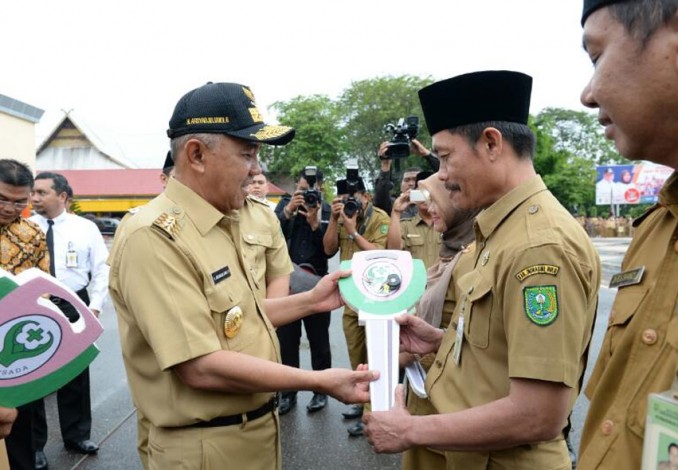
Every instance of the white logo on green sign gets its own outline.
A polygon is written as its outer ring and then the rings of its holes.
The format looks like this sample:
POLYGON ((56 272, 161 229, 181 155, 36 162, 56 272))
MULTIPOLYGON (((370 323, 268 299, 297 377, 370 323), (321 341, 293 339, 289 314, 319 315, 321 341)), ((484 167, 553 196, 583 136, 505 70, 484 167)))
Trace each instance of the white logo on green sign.
POLYGON ((37 369, 47 362, 56 352, 61 339, 61 331, 58 324, 50 318, 40 315, 30 315, 14 319, 0 326, 0 380, 17 378, 27 374, 37 369))

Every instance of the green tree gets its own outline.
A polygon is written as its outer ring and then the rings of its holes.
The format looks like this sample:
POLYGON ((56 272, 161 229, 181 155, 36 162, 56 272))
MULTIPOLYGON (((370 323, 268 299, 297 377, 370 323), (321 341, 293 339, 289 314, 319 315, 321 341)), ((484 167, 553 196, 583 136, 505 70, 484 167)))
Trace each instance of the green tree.
POLYGON ((573 212, 590 212, 595 205, 596 164, 623 161, 610 142, 606 140, 595 116, 589 113, 559 108, 546 108, 529 121, 537 136, 537 146, 535 152, 535 168, 556 198, 567 208, 573 212))
POLYGON ((544 133, 552 137, 555 149, 566 151, 568 154, 586 158, 598 165, 627 161, 616 151, 613 143, 604 137, 603 129, 594 114, 582 111, 577 111, 561 108, 545 108, 536 116, 535 123, 544 133))
POLYGON ((275 147, 263 146, 260 154, 261 160, 267 167, 269 174, 273 176, 296 176, 306 165, 315 165, 324 172, 326 181, 330 181, 343 170, 342 161, 345 151, 345 141, 340 123, 337 104, 325 95, 313 95, 308 97, 298 96, 287 102, 276 102, 270 107, 276 112, 279 123, 293 127, 297 130, 294 140, 286 146, 275 147))
MULTIPOLYGON (((380 143, 390 139, 391 135, 385 131, 385 124, 396 123, 398 119, 413 115, 420 116, 420 130, 417 138, 426 146, 430 146, 430 136, 426 128, 417 93, 419 89, 432 83, 434 79, 405 75, 396 77, 388 76, 353 82, 340 96, 339 101, 348 158, 356 159, 364 179, 371 180, 378 174, 379 164, 376 155, 380 143)), ((423 165, 421 158, 410 156, 405 162, 401 162, 401 170, 408 166, 423 165)))

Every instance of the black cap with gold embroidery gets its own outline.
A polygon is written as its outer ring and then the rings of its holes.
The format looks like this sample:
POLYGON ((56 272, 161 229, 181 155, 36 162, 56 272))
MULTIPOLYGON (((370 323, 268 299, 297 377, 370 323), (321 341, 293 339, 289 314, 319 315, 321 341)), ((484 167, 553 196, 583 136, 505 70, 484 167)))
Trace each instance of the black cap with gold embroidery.
POLYGON ((210 82, 185 94, 179 101, 170 120, 167 135, 172 139, 186 134, 205 133, 213 133, 224 134, 249 141, 277 145, 283 145, 288 143, 293 139, 295 131, 292 127, 265 124, 255 104, 254 96, 248 86, 232 83, 214 83, 210 82))
POLYGON ((419 91, 419 97, 429 133, 433 135, 440 131, 464 125, 492 121, 516 122, 527 125, 532 85, 532 78, 526 74, 510 71, 483 71, 461 75, 429 85, 419 91))
POLYGON ((619 3, 626 0, 584 0, 581 23, 582 27, 590 14, 599 9, 610 4, 619 3))

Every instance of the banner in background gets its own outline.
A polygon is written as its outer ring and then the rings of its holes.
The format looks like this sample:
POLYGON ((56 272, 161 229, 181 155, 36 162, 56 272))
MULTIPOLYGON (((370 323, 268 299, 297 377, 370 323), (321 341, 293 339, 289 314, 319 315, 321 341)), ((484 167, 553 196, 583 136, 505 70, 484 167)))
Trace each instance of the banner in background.
POLYGON ((672 168, 648 162, 637 164, 597 166, 596 205, 623 204, 651 204, 656 203, 659 192, 664 183, 673 172, 672 168))

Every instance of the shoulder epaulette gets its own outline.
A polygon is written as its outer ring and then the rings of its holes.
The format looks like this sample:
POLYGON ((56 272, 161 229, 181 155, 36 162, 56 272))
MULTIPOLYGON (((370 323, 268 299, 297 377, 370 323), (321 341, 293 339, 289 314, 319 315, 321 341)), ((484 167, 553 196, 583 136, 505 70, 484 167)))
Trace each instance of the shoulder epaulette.
POLYGON ((247 198, 249 201, 257 203, 265 206, 268 207, 268 205, 267 201, 261 200, 250 195, 248 195, 247 198))
POLYGON ((172 238, 176 236, 179 230, 179 226, 178 221, 176 216, 163 212, 153 221, 153 226, 157 227, 172 238))

